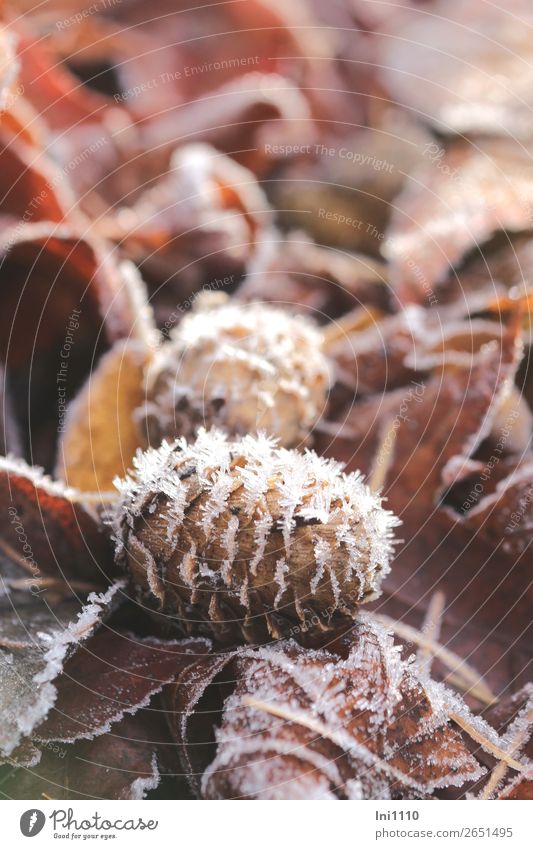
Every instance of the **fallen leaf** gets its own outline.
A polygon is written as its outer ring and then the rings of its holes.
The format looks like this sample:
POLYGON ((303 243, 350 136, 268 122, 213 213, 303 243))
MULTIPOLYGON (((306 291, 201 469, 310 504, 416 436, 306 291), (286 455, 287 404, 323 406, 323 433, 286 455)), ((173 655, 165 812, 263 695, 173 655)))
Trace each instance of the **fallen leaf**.
POLYGON ((461 290, 453 282, 453 274, 469 252, 482 248, 498 231, 517 232, 531 229, 531 205, 533 201, 533 178, 529 169, 530 155, 517 143, 503 139, 470 141, 458 140, 451 141, 436 163, 429 161, 411 176, 397 199, 385 240, 383 250, 390 263, 390 281, 401 302, 418 302, 437 306, 451 297, 463 297, 461 290))
POLYGON ((68 656, 77 650, 80 643, 87 639, 117 603, 124 584, 116 583, 104 594, 90 594, 86 603, 66 601, 51 608, 48 604, 46 594, 28 594, 24 604, 11 605, 9 597, 2 597, 2 622, 0 634, 0 689, 2 724, 0 740, 0 753, 5 757, 10 757, 25 738, 29 738, 51 709, 57 698, 56 681, 68 656))
POLYGON ((0 458, 0 504, 8 519, 0 530, 0 546, 5 553, 24 568, 28 574, 58 575, 104 583, 116 573, 111 542, 101 520, 98 510, 102 508, 102 495, 96 495, 92 498, 51 479, 19 460, 0 458))
POLYGON ((68 484, 80 490, 96 492, 113 492, 113 481, 116 476, 123 476, 131 466, 134 454, 142 441, 133 412, 142 405, 144 398, 144 371, 152 352, 137 342, 118 342, 102 358, 84 386, 69 406, 65 423, 65 430, 61 437, 58 450, 57 476, 68 484))
POLYGON ((206 642, 200 639, 182 643, 154 638, 137 638, 133 634, 121 633, 104 626, 67 661, 60 676, 55 682, 57 697, 54 705, 41 725, 35 730, 33 738, 36 742, 56 742, 71 743, 83 739, 91 739, 108 732, 116 722, 146 706, 154 694, 175 678, 181 666, 188 661, 188 655, 205 650, 206 642))
MULTIPOLYGON (((474 780, 482 771, 448 720, 445 691, 418 678, 416 666, 405 663, 388 633, 368 616, 359 617, 352 632, 330 649, 304 650, 292 641, 261 648, 241 649, 223 656, 196 660, 166 692, 165 699, 185 770, 189 770, 192 786, 205 798, 283 798, 287 799, 428 798, 439 788, 474 780), (214 738, 208 734, 210 710, 219 714, 214 738), (218 681, 218 696, 208 697, 218 681)), ((469 713, 463 705, 465 724, 469 713)))
POLYGON ((72 746, 52 743, 42 747, 42 759, 36 767, 16 770, 5 768, 0 775, 0 795, 7 799, 96 799, 141 800, 151 791, 158 787, 161 778, 158 766, 158 748, 170 746, 164 727, 153 711, 142 711, 135 716, 128 716, 115 726, 113 732, 72 746))

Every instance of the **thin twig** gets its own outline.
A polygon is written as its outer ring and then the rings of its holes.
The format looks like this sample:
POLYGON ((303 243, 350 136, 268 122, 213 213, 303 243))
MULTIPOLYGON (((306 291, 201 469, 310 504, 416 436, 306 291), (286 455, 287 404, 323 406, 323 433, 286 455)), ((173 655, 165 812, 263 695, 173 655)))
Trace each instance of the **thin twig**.
POLYGON ((89 505, 96 504, 100 506, 113 505, 118 500, 118 492, 110 491, 95 492, 85 491, 77 491, 73 492, 69 492, 68 499, 72 504, 85 504, 89 505))

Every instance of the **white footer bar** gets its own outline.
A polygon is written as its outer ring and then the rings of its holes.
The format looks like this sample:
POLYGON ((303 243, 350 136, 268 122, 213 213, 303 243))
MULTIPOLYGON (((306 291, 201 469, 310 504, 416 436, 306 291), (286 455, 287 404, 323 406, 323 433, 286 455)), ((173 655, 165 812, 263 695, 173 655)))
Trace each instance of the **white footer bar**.
POLYGON ((409 802, 249 802, 153 801, 131 802, 91 801, 58 802, 54 801, 3 801, 0 810, 2 825, 2 844, 7 847, 32 846, 36 848, 76 844, 132 847, 168 847, 190 849, 304 849, 357 849, 397 847, 428 849, 442 847, 480 847, 487 849, 502 847, 525 849, 533 846, 533 802, 441 801, 409 802))

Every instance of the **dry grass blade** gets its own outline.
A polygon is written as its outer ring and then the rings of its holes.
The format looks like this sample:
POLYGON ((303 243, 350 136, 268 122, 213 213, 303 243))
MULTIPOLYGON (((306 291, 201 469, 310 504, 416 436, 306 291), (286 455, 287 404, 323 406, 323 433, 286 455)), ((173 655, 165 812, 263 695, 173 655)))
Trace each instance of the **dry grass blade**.
MULTIPOLYGON (((341 738, 335 731, 330 729, 323 723, 306 715, 294 712, 289 709, 275 706, 249 696, 243 696, 244 705, 306 728, 317 734, 321 738, 327 739, 342 749, 346 749, 346 740, 341 738)), ((375 754, 367 750, 368 762, 377 767, 392 778, 397 780, 417 790, 422 789, 419 783, 409 778, 409 776, 382 760, 375 754)))
POLYGON ((4 583, 13 589, 26 589, 37 586, 46 589, 50 589, 61 592, 68 595, 74 592, 88 593, 93 592, 100 592, 102 588, 101 586, 87 582, 72 580, 66 582, 62 579, 53 577, 31 577, 33 578, 13 579, 15 580, 4 579, 4 583))
POLYGON ((327 325, 323 331, 323 348, 326 351, 337 343, 345 339, 350 333, 359 331, 365 329, 380 318, 381 314, 376 308, 370 307, 358 307, 341 318, 327 325))
MULTIPOLYGON (((505 777, 508 769, 508 763, 502 760, 497 765, 492 772, 488 781, 483 789, 480 793, 478 798, 483 800, 492 799, 497 789, 505 777)), ((527 741, 527 735, 528 729, 533 722, 533 706, 526 715, 526 720, 525 724, 521 724, 516 734, 512 739, 510 746, 511 755, 519 752, 522 747, 527 741)))
POLYGON ((383 489, 394 455, 394 449, 396 441, 397 429, 394 425, 394 418, 392 417, 385 420, 381 429, 380 440, 375 452, 368 480, 368 486, 374 492, 378 493, 383 489))
POLYGON ((516 760, 508 753, 488 739, 462 716, 453 710, 448 710, 449 718, 458 725, 474 740, 497 759, 519 772, 526 772, 527 766, 516 760))
MULTIPOLYGON (((441 591, 437 591, 432 597, 430 601, 422 629, 423 635, 429 640, 434 643, 438 643, 442 626, 442 622, 445 606, 445 594, 441 591)), ((427 646, 421 646, 417 654, 417 658, 421 669, 424 674, 430 675, 434 656, 433 651, 427 646)))
POLYGON ((395 620, 383 614, 376 614, 376 618, 392 630, 400 637, 414 643, 441 661, 450 671, 447 680, 473 696, 486 705, 492 705, 499 700, 482 679, 478 672, 465 662, 462 658, 410 625, 395 620))

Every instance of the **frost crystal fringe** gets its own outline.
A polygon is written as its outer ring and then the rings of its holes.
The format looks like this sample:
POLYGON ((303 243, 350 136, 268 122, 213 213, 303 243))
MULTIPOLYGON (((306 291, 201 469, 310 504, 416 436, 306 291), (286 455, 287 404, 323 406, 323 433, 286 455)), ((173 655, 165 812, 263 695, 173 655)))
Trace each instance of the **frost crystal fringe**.
POLYGON ((201 432, 192 445, 182 439, 136 456, 134 473, 117 483, 122 496, 115 518, 117 557, 127 568, 146 603, 171 617, 184 631, 206 630, 221 638, 253 640, 311 630, 326 630, 355 615, 358 605, 375 597, 388 570, 393 545, 392 530, 399 521, 381 506, 381 499, 369 490, 358 473, 344 474, 340 465, 310 452, 302 453, 277 447, 274 441, 262 436, 231 442, 219 431, 201 432))

